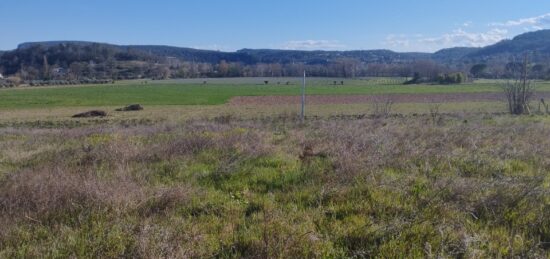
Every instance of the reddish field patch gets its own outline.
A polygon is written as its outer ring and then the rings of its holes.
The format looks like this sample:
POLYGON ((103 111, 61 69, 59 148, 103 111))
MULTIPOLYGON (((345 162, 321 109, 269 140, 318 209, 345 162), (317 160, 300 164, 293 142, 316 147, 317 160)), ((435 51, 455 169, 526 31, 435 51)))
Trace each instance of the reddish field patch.
MULTIPOLYGON (((445 93, 441 94, 395 94, 373 95, 315 95, 307 96, 307 103, 312 104, 354 104, 391 101, 395 103, 434 103, 457 102, 491 102, 506 101, 505 97, 503 93, 445 93)), ((232 98, 228 103, 232 105, 270 105, 293 104, 299 104, 301 99, 300 96, 241 96, 232 98)), ((534 100, 542 98, 546 99, 550 98, 550 93, 537 93, 534 100)))

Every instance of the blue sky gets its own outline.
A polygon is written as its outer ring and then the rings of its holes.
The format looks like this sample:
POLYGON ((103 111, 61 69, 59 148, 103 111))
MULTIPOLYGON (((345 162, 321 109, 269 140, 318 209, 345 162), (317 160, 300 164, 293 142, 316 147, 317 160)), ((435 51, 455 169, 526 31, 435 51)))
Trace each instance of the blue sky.
POLYGON ((316 49, 332 50, 367 49, 390 49, 400 51, 434 51, 442 48, 458 46, 484 46, 532 30, 550 28, 550 0, 321 0, 158 0, 154 1, 126 0, 0 0, 0 50, 14 49, 20 42, 54 40, 80 40, 104 42, 119 44, 156 44, 230 51, 245 48, 316 49))

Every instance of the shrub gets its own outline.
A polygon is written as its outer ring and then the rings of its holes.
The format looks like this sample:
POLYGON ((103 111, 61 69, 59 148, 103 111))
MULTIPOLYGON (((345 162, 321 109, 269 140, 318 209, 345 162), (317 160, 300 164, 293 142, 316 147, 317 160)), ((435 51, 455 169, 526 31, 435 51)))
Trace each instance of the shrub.
POLYGON ((437 77, 437 82, 439 82, 441 84, 460 84, 466 82, 467 78, 466 77, 463 73, 459 72, 460 73, 442 74, 437 77))

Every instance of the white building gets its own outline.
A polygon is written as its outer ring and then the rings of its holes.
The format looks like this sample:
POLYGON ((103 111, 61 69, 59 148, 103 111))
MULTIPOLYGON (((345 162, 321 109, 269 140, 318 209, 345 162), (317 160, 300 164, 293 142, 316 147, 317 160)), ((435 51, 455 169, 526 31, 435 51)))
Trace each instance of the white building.
POLYGON ((2 74, 0 72, 0 79, 3 79, 4 78, 2 74))

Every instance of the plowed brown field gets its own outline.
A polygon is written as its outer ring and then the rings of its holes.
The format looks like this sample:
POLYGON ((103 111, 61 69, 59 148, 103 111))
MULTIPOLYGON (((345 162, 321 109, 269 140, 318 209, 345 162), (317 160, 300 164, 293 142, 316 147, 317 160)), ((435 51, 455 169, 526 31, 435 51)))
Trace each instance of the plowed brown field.
MULTIPOLYGON (((503 93, 445 93, 443 94, 396 94, 374 95, 311 95, 306 98, 308 104, 354 104, 390 101, 394 103, 434 103, 457 102, 492 102, 505 101, 506 99, 503 93)), ((239 96, 231 99, 229 104, 234 105, 270 105, 293 104, 299 104, 301 99, 300 96, 239 96)), ((550 92, 541 92, 536 94, 534 101, 541 98, 550 99, 550 92)))

